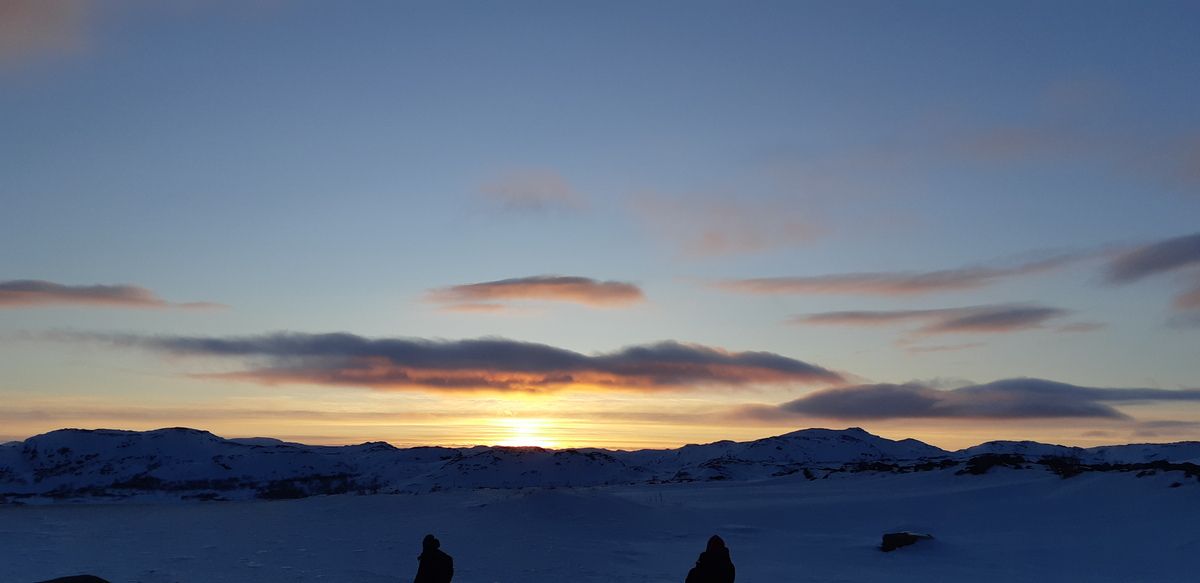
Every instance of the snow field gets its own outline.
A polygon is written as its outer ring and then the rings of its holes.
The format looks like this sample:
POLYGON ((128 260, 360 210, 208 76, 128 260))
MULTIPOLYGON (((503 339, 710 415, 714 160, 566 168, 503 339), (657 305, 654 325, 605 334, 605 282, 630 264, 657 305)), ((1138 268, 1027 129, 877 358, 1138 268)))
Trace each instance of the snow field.
POLYGON ((20 583, 87 571, 118 583, 222 582, 410 582, 423 534, 434 532, 456 561, 456 583, 680 583, 710 534, 718 533, 729 543, 740 583, 908 581, 1115 581, 1173 582, 1193 580, 1200 543, 1200 485, 1193 480, 1172 489, 1179 477, 1166 473, 1139 478, 1129 473, 1089 473, 1065 480, 1042 470, 995 469, 983 476, 956 476, 953 469, 909 474, 842 474, 811 481, 797 475, 763 481, 619 486, 573 489, 462 490, 414 495, 329 496, 287 501, 203 503, 0 506, 0 581, 20 583), (885 554, 877 549, 882 532, 908 530, 932 533, 936 539, 885 554))

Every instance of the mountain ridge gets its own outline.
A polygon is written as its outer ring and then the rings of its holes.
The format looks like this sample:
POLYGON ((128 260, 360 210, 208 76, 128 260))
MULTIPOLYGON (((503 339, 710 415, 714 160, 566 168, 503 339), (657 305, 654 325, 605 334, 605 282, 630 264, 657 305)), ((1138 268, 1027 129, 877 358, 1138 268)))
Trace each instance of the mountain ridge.
POLYGON ((744 442, 725 440, 670 449, 610 450, 595 448, 548 449, 537 447, 485 446, 454 448, 431 446, 400 448, 379 441, 345 446, 307 445, 270 438, 223 438, 205 430, 175 427, 146 431, 65 428, 0 445, 0 500, 122 499, 152 496, 182 499, 292 498, 335 493, 414 493, 463 488, 585 487, 643 483, 767 480, 798 474, 810 479, 841 472, 949 469, 965 463, 973 474, 997 465, 1020 469, 1040 460, 1056 460, 1050 470, 1063 473, 1064 462, 1079 467, 1145 464, 1194 464, 1200 460, 1200 442, 1116 445, 1082 448, 1026 441, 993 441, 952 452, 914 439, 890 440, 856 427, 841 429, 810 428, 744 442))

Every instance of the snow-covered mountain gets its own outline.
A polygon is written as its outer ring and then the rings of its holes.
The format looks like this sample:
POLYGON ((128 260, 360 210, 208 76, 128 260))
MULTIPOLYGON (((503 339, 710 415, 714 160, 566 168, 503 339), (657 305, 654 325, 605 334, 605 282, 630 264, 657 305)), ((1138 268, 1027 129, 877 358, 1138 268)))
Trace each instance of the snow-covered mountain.
POLYGON ((745 481, 816 472, 899 471, 948 467, 986 454, 1021 457, 1032 462, 1047 457, 1076 459, 1080 464, 1143 464, 1149 462, 1193 462, 1200 458, 1200 443, 1140 444, 1083 449, 1032 442, 991 442, 952 453, 913 439, 894 441, 858 429, 809 429, 749 442, 722 441, 667 450, 614 451, 595 449, 550 450, 533 447, 477 447, 466 449, 427 447, 400 449, 379 441, 350 446, 312 446, 265 438, 225 439, 204 431, 182 427, 147 431, 64 429, 0 445, 0 500, 157 497, 193 499, 291 498, 334 493, 417 493, 450 489, 596 486, 606 485, 726 480, 745 481))
POLYGON ((849 464, 881 461, 900 462, 949 456, 948 452, 916 440, 894 441, 871 434, 860 428, 851 428, 843 430, 808 429, 748 442, 723 441, 701 445, 688 445, 672 450, 646 450, 624 454, 632 460, 654 470, 659 479, 689 480, 754 479, 793 473, 804 468, 839 467, 849 464))
POLYGON ((1088 464, 1130 464, 1160 461, 1180 463, 1200 463, 1200 443, 1195 441, 1158 444, 1135 444, 1104 446, 1085 448, 1048 444, 1030 441, 991 441, 955 452, 956 457, 970 457, 983 454, 1015 454, 1031 459, 1050 457, 1072 458, 1088 464))

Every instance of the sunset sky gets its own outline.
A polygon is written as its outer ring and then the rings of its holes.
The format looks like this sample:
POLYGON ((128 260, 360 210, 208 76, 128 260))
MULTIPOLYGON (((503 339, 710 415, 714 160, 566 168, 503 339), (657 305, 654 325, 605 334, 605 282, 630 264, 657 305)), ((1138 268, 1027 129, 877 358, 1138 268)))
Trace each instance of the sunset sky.
POLYGON ((955 448, 991 439, 1032 439, 1079 445, 1200 438, 1200 2, 1172 2, 197 2, 8 0, 0 12, 0 443, 63 427, 142 429, 189 425, 228 437, 269 436, 310 443, 493 444, 637 448, 768 436, 807 427, 848 427, 955 448))

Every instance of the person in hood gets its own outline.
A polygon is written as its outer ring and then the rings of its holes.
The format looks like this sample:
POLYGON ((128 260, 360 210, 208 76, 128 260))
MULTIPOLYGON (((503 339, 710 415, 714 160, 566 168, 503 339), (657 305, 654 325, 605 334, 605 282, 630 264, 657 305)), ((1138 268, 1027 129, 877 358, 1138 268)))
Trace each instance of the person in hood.
POLYGON ((452 556, 440 550, 440 541, 431 534, 427 534, 422 541, 422 554, 418 557, 419 567, 413 583, 450 583, 454 572, 452 556))
POLYGON ((730 557, 730 553, 723 540, 718 535, 713 535, 708 541, 706 550, 700 554, 695 566, 688 573, 685 583, 733 583, 735 579, 735 569, 730 557))

